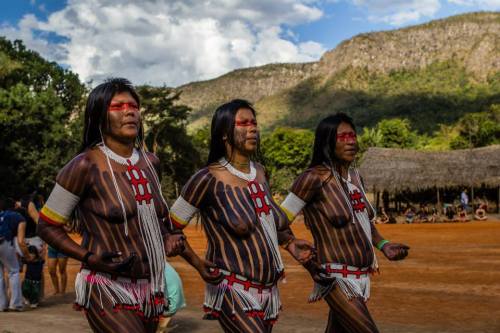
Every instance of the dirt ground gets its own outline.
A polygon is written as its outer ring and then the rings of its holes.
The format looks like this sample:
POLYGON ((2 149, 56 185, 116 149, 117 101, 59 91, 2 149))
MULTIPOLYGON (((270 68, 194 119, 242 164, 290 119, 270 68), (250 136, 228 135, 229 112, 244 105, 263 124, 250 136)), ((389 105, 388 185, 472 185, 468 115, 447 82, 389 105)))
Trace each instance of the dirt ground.
MULTIPOLYGON (((390 262, 380 257, 381 274, 373 277, 372 292, 369 308, 381 332, 394 333, 500 333, 500 220, 490 222, 474 222, 459 224, 381 225, 379 229, 385 238, 411 245, 410 256, 402 262, 390 262)), ((39 309, 17 313, 0 313, 0 332, 90 332, 83 314, 72 310, 73 294, 72 282, 79 267, 77 262, 69 261, 70 289, 65 296, 47 296, 39 309)), ((288 254, 284 253, 288 280, 280 286, 284 308, 273 332, 323 332, 326 325, 327 307, 324 301, 309 305, 306 300, 312 286, 311 280, 306 272, 292 260, 288 254)), ((171 262, 183 279, 188 306, 175 316, 168 331, 174 333, 195 332, 220 332, 217 322, 201 320, 203 293, 202 283, 195 271, 180 258, 174 258, 171 262)), ((205 247, 204 234, 194 226, 189 226, 186 232, 193 247, 201 255, 205 247)), ((311 239, 303 223, 294 223, 293 228, 296 236, 311 239)), ((50 282, 46 275, 47 295, 52 293, 50 282)))

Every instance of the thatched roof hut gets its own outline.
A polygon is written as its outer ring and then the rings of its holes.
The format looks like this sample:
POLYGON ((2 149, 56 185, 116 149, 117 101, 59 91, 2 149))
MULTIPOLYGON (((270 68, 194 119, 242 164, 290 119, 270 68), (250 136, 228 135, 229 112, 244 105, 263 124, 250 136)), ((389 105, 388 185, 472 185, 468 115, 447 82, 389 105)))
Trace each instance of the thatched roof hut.
POLYGON ((492 188, 500 187, 500 144, 486 147, 471 149, 448 151, 422 151, 385 148, 370 148, 364 155, 361 162, 360 171, 368 191, 379 192, 385 190, 391 192, 406 190, 415 191, 433 188, 466 187, 478 187, 482 185, 492 188))

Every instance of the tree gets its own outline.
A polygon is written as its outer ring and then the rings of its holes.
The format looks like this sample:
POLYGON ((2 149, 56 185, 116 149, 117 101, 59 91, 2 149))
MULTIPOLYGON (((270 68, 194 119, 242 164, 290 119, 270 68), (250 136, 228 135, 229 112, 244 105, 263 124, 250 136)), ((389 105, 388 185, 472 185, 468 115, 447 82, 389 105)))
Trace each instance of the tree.
POLYGON ((4 195, 16 196, 39 189, 49 190, 52 186, 58 169, 68 161, 76 152, 78 148, 76 137, 80 137, 80 129, 73 126, 75 120, 79 119, 78 111, 85 91, 76 74, 44 59, 34 51, 27 50, 21 41, 11 42, 0 36, 0 139, 2 143, 0 147, 0 168, 1 190, 4 195))
POLYGON ((142 98, 141 105, 145 131, 145 135, 146 143, 159 158, 161 162, 164 190, 165 194, 171 198, 178 195, 178 190, 181 184, 185 183, 195 170, 201 165, 200 156, 186 130, 187 119, 191 110, 188 106, 177 104, 181 93, 165 87, 161 88, 146 86, 142 86, 137 89, 142 98))
POLYGON ((47 189, 51 187, 58 170, 69 158, 76 151, 77 147, 71 145, 71 137, 68 133, 66 127, 68 119, 68 113, 65 109, 61 100, 57 97, 56 92, 51 89, 38 93, 33 93, 30 88, 20 83, 7 90, 0 88, 0 139, 2 143, 0 150, 0 158, 2 162, 0 169, 0 177, 2 181, 2 191, 9 195, 18 195, 41 188, 47 189))
POLYGON ((417 140, 417 134, 411 130, 410 122, 406 119, 392 118, 394 119, 385 119, 379 122, 376 127, 377 131, 379 131, 381 136, 380 146, 390 148, 408 148, 415 147, 417 140))
POLYGON ((287 191, 293 180, 299 173, 306 169, 311 159, 312 149, 314 138, 314 134, 310 130, 286 128, 277 128, 267 138, 262 141, 262 152, 265 166, 271 177, 272 186, 274 191, 283 193, 287 191))
POLYGON ((363 132, 358 138, 358 142, 360 153, 364 153, 368 148, 380 146, 383 139, 382 133, 381 133, 380 129, 376 128, 369 128, 365 127, 364 129, 363 127, 363 132))
POLYGON ((452 149, 458 149, 480 147, 497 143, 500 143, 500 104, 493 104, 487 112, 472 113, 464 116, 460 119, 457 125, 460 136, 453 140, 450 145, 452 149))

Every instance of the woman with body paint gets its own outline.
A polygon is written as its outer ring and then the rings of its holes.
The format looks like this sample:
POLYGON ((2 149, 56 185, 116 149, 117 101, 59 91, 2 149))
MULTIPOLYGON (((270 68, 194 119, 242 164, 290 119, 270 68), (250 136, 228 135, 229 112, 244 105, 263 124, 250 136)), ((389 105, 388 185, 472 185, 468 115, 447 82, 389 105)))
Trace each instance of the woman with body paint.
POLYGON ((378 270, 378 266, 374 248, 378 249, 390 260, 401 260, 408 255, 409 246, 390 242, 382 237, 375 227, 374 222, 375 211, 367 199, 363 184, 357 169, 353 165, 358 149, 355 127, 350 117, 340 113, 323 119, 316 129, 312 160, 308 169, 297 178, 292 186, 291 191, 281 206, 291 221, 302 210, 305 222, 312 234, 317 251, 317 262, 325 272, 319 275, 333 279, 331 283, 316 283, 309 301, 316 301, 323 298, 328 303, 330 310, 326 332, 374 333, 378 330, 365 304, 370 295, 370 273, 378 270))
POLYGON ((85 113, 84 137, 81 153, 64 166, 57 176, 55 186, 40 213, 38 233, 47 243, 58 251, 82 262, 82 268, 75 280, 76 301, 74 306, 84 309, 90 326, 94 332, 155 332, 159 315, 164 312, 164 271, 165 253, 172 254, 182 247, 182 235, 173 235, 168 233, 163 221, 168 215, 167 207, 161 193, 159 176, 159 160, 152 154, 144 151, 143 132, 139 97, 130 82, 124 79, 111 79, 93 89, 88 98, 85 113), (83 237, 81 245, 73 241, 66 233, 63 226, 76 220, 83 237))
POLYGON ((199 273, 206 282, 204 309, 217 319, 225 332, 270 332, 278 316, 281 304, 277 284, 284 274, 284 267, 279 248, 280 244, 300 262, 306 262, 312 258, 314 250, 309 242, 296 239, 290 229, 285 215, 274 201, 262 165, 254 161, 259 148, 259 132, 254 108, 245 100, 234 100, 219 107, 212 118, 210 149, 207 166, 197 172, 184 187, 180 196, 173 205, 170 212, 172 222, 180 229, 184 228, 195 214, 199 212, 208 243, 205 259, 199 258, 186 242, 186 250, 181 254, 199 273))

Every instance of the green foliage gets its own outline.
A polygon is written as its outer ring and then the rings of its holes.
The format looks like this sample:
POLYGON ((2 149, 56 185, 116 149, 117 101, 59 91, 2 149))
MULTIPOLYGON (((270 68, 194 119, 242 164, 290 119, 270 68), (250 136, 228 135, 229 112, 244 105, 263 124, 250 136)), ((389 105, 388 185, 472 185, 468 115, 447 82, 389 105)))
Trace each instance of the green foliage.
POLYGON ((145 136, 146 142, 151 149, 160 159, 162 169, 163 189, 167 197, 172 198, 178 195, 178 190, 189 178, 197 167, 201 165, 200 155, 193 144, 193 139, 186 133, 186 125, 190 110, 190 108, 186 106, 178 104, 180 93, 176 93, 172 88, 161 88, 146 86, 137 87, 138 92, 142 98, 141 107, 143 110, 143 119, 145 126, 145 136))
POLYGON ((392 118, 394 119, 385 119, 379 122, 375 127, 370 129, 365 127, 362 133, 359 137, 358 142, 361 153, 365 151, 370 147, 402 148, 419 148, 424 145, 428 140, 427 136, 423 135, 419 136, 416 131, 412 131, 410 123, 407 119, 392 118))
POLYGON ((69 112, 73 111, 80 101, 85 92, 85 88, 79 80, 78 75, 66 69, 63 69, 54 62, 50 62, 41 57, 37 52, 27 49, 20 39, 12 42, 0 36, 0 51, 10 59, 10 69, 0 75, 0 87, 5 89, 17 84, 22 83, 30 88, 35 93, 44 91, 47 89, 52 89, 57 97, 61 100, 63 106, 69 112))
POLYGON ((314 135, 311 131, 298 129, 284 128, 277 128, 268 136, 262 141, 262 154, 266 168, 271 177, 271 181, 274 191, 283 193, 287 191, 294 177, 307 168, 311 158, 314 135))
POLYGON ((380 134, 381 140, 379 144, 381 147, 394 148, 409 148, 414 147, 417 142, 417 137, 416 133, 411 131, 411 127, 409 121, 406 119, 401 119, 396 118, 392 119, 385 119, 381 121, 377 124, 377 130, 380 134))
POLYGON ((312 77, 292 88, 275 95, 265 98, 257 103, 262 117, 267 113, 277 113, 284 114, 278 120, 265 124, 264 129, 284 126, 313 129, 322 118, 337 112, 345 112, 353 118, 358 128, 374 128, 378 122, 384 119, 401 118, 408 119, 413 129, 420 133, 431 134, 439 129, 441 125, 452 125, 465 114, 487 111, 491 104, 500 104, 500 73, 493 73, 485 80, 478 80, 466 70, 464 65, 457 60, 435 62, 423 68, 394 70, 388 73, 374 73, 362 68, 349 67, 328 77, 312 77))
POLYGON ((422 148, 422 149, 427 150, 449 150, 451 147, 451 142, 455 140, 459 137, 459 132, 455 125, 440 125, 439 130, 435 131, 432 137, 430 137, 422 148))
POLYGON ((12 42, 0 37, 0 139, 2 143, 0 147, 0 168, 1 190, 3 195, 20 195, 37 189, 48 190, 52 187, 58 169, 77 152, 81 128, 73 126, 80 121, 77 110, 81 103, 85 88, 74 73, 63 69, 54 63, 46 61, 35 52, 26 49, 21 41, 12 42))
POLYGON ((199 128, 198 128, 191 136, 193 144, 196 148, 199 154, 200 160, 205 163, 208 159, 210 139, 210 128, 207 126, 199 128))
POLYGON ((500 104, 493 104, 488 112, 468 114, 461 118, 457 125, 459 135, 450 144, 451 149, 458 149, 480 147, 493 144, 500 143, 500 104))
POLYGON ((383 138, 381 131, 377 128, 370 128, 364 127, 363 130, 362 134, 358 136, 358 143, 359 149, 361 153, 365 152, 369 147, 377 147, 381 146, 381 145, 383 138))
POLYGON ((65 125, 68 119, 68 113, 65 109, 61 100, 57 97, 56 92, 50 89, 37 93, 33 93, 30 88, 21 83, 19 83, 9 89, 0 89, 0 139, 3 144, 0 150, 2 187, 3 193, 18 194, 40 188, 49 188, 53 182, 57 171, 76 149, 70 145, 70 139, 65 125))

